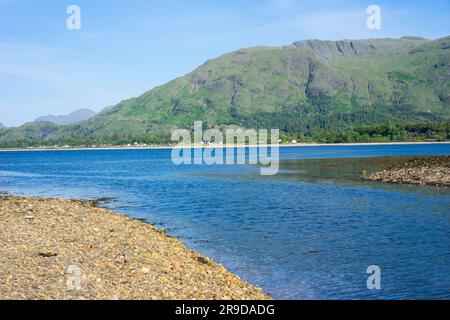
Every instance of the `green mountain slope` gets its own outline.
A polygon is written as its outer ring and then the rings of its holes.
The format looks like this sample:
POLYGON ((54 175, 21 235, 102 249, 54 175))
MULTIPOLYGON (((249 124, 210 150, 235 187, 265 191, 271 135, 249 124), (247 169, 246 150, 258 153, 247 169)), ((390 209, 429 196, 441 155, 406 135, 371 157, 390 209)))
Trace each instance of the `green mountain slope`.
POLYGON ((12 143, 20 141, 88 141, 114 142, 142 139, 153 140, 166 139, 174 127, 192 128, 194 121, 203 121, 206 127, 219 127, 232 124, 250 128, 279 128, 285 132, 300 132, 307 136, 311 136, 320 129, 331 130, 351 129, 358 125, 426 121, 448 121, 450 117, 450 37, 431 41, 415 37, 406 37, 401 39, 323 41, 313 40, 299 42, 283 47, 259 47, 239 50, 207 62, 191 73, 147 92, 137 98, 126 100, 91 119, 74 125, 57 127, 47 124, 28 124, 20 128, 4 130, 0 134, 0 143, 12 143))

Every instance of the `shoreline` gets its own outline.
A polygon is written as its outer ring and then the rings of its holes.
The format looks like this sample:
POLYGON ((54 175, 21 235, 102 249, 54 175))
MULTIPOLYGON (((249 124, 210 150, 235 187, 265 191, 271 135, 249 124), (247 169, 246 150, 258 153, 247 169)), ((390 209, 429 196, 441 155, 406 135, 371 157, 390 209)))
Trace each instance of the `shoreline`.
POLYGON ((183 243, 150 224, 95 205, 95 201, 48 199, 0 194, 0 241, 3 245, 0 249, 0 299, 53 300, 91 299, 98 300, 263 300, 271 299, 262 290, 244 281, 207 257, 187 248, 183 243))
POLYGON ((450 145, 450 141, 444 142, 397 142, 351 143, 307 143, 272 145, 265 144, 255 145, 236 145, 232 146, 220 145, 206 145, 168 146, 146 147, 121 146, 101 147, 93 147, 53 148, 0 148, 0 152, 21 152, 44 151, 84 151, 130 150, 171 150, 177 148, 185 148, 196 149, 203 148, 207 149, 216 148, 226 148, 273 147, 285 148, 300 147, 318 147, 331 146, 335 147, 362 146, 368 146, 413 145, 450 145))

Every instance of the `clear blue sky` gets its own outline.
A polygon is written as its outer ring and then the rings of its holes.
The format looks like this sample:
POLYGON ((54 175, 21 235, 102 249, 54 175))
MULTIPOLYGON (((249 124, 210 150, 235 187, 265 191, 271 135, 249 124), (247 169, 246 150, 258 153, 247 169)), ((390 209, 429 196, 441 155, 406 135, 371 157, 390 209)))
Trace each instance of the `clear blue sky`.
POLYGON ((19 125, 42 115, 51 114, 62 114, 84 107, 98 111, 123 99, 139 95, 155 86, 187 73, 206 60, 239 48, 260 45, 281 45, 309 38, 325 39, 399 37, 407 35, 417 35, 433 39, 450 35, 450 0, 409 1, 375 0, 368 1, 346 0, 165 0, 158 1, 146 0, 71 0, 0 0, 0 121, 9 126, 19 125), (380 5, 382 12, 382 29, 369 31, 366 26, 366 8, 372 4, 380 5), (66 28, 67 6, 75 4, 81 8, 82 30, 72 32, 66 28))

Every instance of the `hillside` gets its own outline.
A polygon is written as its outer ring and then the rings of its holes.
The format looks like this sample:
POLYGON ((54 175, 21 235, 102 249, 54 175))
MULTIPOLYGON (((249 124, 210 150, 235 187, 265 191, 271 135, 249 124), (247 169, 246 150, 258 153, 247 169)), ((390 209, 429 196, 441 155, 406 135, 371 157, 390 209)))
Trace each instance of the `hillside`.
POLYGON ((97 141, 114 143, 124 141, 143 140, 167 140, 173 127, 191 128, 195 120, 202 120, 206 127, 218 127, 233 124, 249 128, 278 128, 287 133, 300 133, 305 136, 312 136, 320 130, 334 131, 349 130, 357 126, 375 124, 417 122, 447 122, 450 118, 450 37, 432 41, 415 37, 407 37, 399 39, 354 40, 330 41, 308 40, 281 47, 260 47, 238 50, 207 62, 189 74, 147 92, 139 97, 123 101, 89 120, 68 126, 58 127, 47 123, 29 124, 0 133, 0 143, 14 144, 19 142, 46 141, 92 142, 97 141))
POLYGON ((97 113, 89 109, 79 109, 69 114, 56 116, 54 115, 50 115, 37 118, 34 122, 49 122, 60 125, 67 125, 87 120, 94 117, 97 113))

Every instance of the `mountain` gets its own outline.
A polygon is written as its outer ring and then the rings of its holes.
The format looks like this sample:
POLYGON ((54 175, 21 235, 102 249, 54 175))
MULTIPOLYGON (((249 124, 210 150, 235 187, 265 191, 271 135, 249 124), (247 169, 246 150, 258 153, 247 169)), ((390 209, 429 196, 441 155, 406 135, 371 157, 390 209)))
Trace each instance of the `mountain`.
POLYGON ((49 122, 60 125, 67 125, 87 120, 94 117, 97 113, 91 110, 87 109, 79 109, 67 115, 60 115, 58 116, 50 115, 37 118, 34 122, 49 122))
POLYGON ((0 121, 0 130, 2 128, 6 128, 0 121))
POLYGON ((0 135, 0 143, 31 143, 37 140, 78 143, 102 142, 111 143, 142 141, 167 141, 174 127, 191 128, 196 120, 204 121, 206 127, 222 127, 228 125, 236 125, 249 128, 279 128, 286 133, 300 133, 306 137, 314 137, 318 132, 329 131, 352 130, 358 126, 389 123, 448 122, 450 118, 450 37, 432 41, 417 37, 405 37, 400 39, 351 40, 331 41, 308 40, 281 47, 258 47, 238 50, 207 62, 190 73, 145 93, 139 97, 126 100, 105 110, 89 120, 63 127, 29 124, 0 135))

